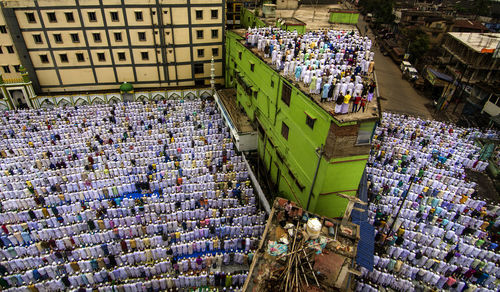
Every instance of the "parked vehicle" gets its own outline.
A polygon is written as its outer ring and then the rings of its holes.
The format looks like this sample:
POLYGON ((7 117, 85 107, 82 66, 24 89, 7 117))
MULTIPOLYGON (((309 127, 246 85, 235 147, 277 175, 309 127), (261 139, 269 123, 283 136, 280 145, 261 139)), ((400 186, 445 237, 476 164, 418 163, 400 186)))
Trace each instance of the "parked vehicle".
POLYGON ((402 72, 404 72, 406 68, 413 67, 411 63, 407 61, 402 61, 400 65, 400 68, 402 72))
POLYGON ((403 72, 403 78, 408 80, 412 82, 417 81, 419 77, 418 76, 418 72, 415 68, 411 67, 407 67, 403 72))

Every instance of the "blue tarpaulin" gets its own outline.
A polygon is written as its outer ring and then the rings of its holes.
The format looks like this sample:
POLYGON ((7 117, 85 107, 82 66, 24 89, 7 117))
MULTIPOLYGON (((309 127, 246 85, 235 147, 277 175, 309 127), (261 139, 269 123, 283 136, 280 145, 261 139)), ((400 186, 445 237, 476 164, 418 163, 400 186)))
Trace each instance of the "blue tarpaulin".
POLYGON ((450 82, 454 81, 452 80, 454 79, 450 76, 440 72, 432 69, 433 68, 428 68, 428 70, 432 73, 438 78, 445 81, 450 82))
MULTIPOLYGON (((360 239, 358 243, 356 261, 357 264, 371 271, 373 270, 374 260, 374 228, 368 221, 367 210, 366 212, 367 207, 357 204, 354 206, 365 210, 365 212, 361 212, 357 210, 353 209, 351 213, 352 222, 360 226, 360 239)), ((362 201, 367 202, 367 186, 366 173, 364 173, 362 177, 358 193, 359 197, 362 201)))

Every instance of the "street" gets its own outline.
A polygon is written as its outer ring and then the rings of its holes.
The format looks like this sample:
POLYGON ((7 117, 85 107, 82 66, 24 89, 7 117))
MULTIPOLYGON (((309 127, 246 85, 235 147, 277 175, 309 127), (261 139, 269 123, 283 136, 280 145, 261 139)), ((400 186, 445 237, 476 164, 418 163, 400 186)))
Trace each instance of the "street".
MULTIPOLYGON (((382 111, 387 111, 399 113, 403 113, 430 119, 432 117, 425 104, 431 101, 427 98, 422 96, 412 87, 410 83, 402 78, 402 73, 398 65, 395 64, 389 56, 385 56, 381 53, 377 44, 371 48, 375 53, 375 72, 377 81, 377 85, 380 97, 380 102, 382 111)), ((375 37, 368 25, 364 20, 361 14, 358 21, 358 27, 361 33, 365 34, 365 26, 368 30, 368 35, 374 44, 375 37)))

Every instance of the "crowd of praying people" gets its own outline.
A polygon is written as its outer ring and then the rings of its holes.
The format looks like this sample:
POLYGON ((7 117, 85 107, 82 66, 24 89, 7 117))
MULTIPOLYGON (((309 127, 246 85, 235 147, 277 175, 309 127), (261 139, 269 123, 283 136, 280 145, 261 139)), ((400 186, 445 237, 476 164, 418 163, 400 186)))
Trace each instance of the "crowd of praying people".
POLYGON ((190 100, 177 99, 152 102, 136 102, 105 105, 8 111, 1 114, 0 124, 0 285, 2 291, 169 291, 200 287, 236 292, 245 281, 253 253, 264 230, 267 214, 258 207, 245 162, 233 146, 228 129, 213 101, 208 99, 190 100))
POLYGON ((366 36, 361 36, 357 30, 348 31, 330 30, 311 31, 301 35, 297 33, 270 27, 263 27, 259 28, 248 28, 246 35, 246 46, 255 47, 266 58, 270 58, 271 65, 285 76, 303 84, 309 90, 309 94, 320 96, 320 102, 335 102, 334 114, 347 114, 351 107, 351 114, 361 110, 364 112, 368 103, 372 101, 375 91, 376 85, 370 76, 374 69, 374 52, 370 51, 373 42, 366 36))
POLYGON ((498 291, 500 286, 500 256, 498 250, 500 219, 500 206, 478 196, 476 183, 469 180, 465 170, 481 172, 487 168, 489 162, 481 160, 481 147, 474 144, 474 138, 498 138, 498 133, 491 130, 485 132, 472 128, 462 128, 446 123, 390 113, 383 113, 383 118, 374 133, 372 151, 367 165, 369 208, 367 217, 376 230, 375 243, 380 247, 374 257, 374 266, 372 271, 362 268, 362 275, 355 291, 380 291, 388 287, 397 291, 498 291))

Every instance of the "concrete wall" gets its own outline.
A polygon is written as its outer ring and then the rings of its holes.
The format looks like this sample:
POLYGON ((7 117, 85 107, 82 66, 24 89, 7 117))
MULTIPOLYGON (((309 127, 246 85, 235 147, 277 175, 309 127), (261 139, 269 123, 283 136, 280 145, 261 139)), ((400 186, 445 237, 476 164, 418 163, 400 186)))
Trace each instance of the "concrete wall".
POLYGON ((210 71, 210 60, 213 54, 216 64, 216 82, 222 85, 223 79, 222 70, 224 26, 224 0, 199 0, 151 1, 127 0, 61 0, 56 2, 48 0, 31 1, 27 0, 3 2, 3 12, 15 15, 9 25, 19 30, 18 38, 24 41, 15 47, 17 52, 25 51, 31 62, 35 73, 29 75, 40 83, 40 92, 87 91, 109 89, 125 81, 132 83, 137 88, 192 86, 198 78, 203 85, 209 85, 210 71), (200 66, 204 69, 201 74, 195 74, 195 66, 200 66))
MULTIPOLYGON (((48 95, 36 97, 34 102, 41 108, 48 108, 56 106, 81 106, 103 103, 115 103, 123 101, 123 95, 117 91, 112 93, 98 94, 82 94, 60 95, 48 95)), ((132 94, 132 99, 135 101, 150 101, 176 99, 190 99, 194 98, 207 97, 211 96, 211 90, 207 88, 202 89, 171 90, 165 91, 166 90, 147 91, 138 91, 132 94)))
POLYGON ((15 70, 16 66, 22 65, 17 52, 15 49, 12 37, 9 29, 3 14, 0 10, 0 25, 5 32, 6 33, 0 32, 0 72, 4 80, 9 80, 20 79, 21 77, 20 73, 15 70))
POLYGON ((329 22, 332 23, 351 24, 356 25, 358 22, 359 13, 348 13, 332 12, 334 13, 330 13, 329 22))
POLYGON ((276 0, 276 8, 279 9, 297 9, 298 7, 298 0, 276 0))
POLYGON ((276 27, 278 27, 284 30, 293 32, 294 31, 296 30, 299 34, 304 34, 306 31, 306 25, 285 25, 287 24, 281 25, 282 24, 277 21, 276 23, 276 27))
POLYGON ((252 122, 258 125, 259 139, 258 150, 260 158, 267 170, 267 175, 285 197, 300 203, 305 209, 313 184, 315 171, 319 160, 315 150, 328 143, 333 143, 334 148, 344 148, 321 158, 318 173, 314 185, 309 209, 326 216, 337 217, 343 214, 347 201, 329 193, 340 192, 355 195, 369 154, 369 145, 356 146, 354 141, 361 121, 344 124, 340 123, 303 93, 261 60, 239 42, 241 37, 232 32, 228 32, 226 42, 226 86, 237 88, 237 103, 246 113, 252 122), (286 104, 281 98, 284 86, 291 86, 290 106, 286 104), (312 128, 306 124, 306 116, 314 117, 315 122, 312 128), (283 123, 289 128, 287 140, 282 134, 283 123), (245 86, 257 88, 257 91, 245 90, 245 86), (333 137, 331 142, 326 141, 331 131, 333 137), (353 140, 345 144, 344 137, 353 140))
POLYGON ((242 7, 240 13, 241 13, 240 20, 241 25, 243 28, 254 27, 262 27, 266 26, 264 22, 257 17, 255 15, 253 12, 247 9, 242 7))

